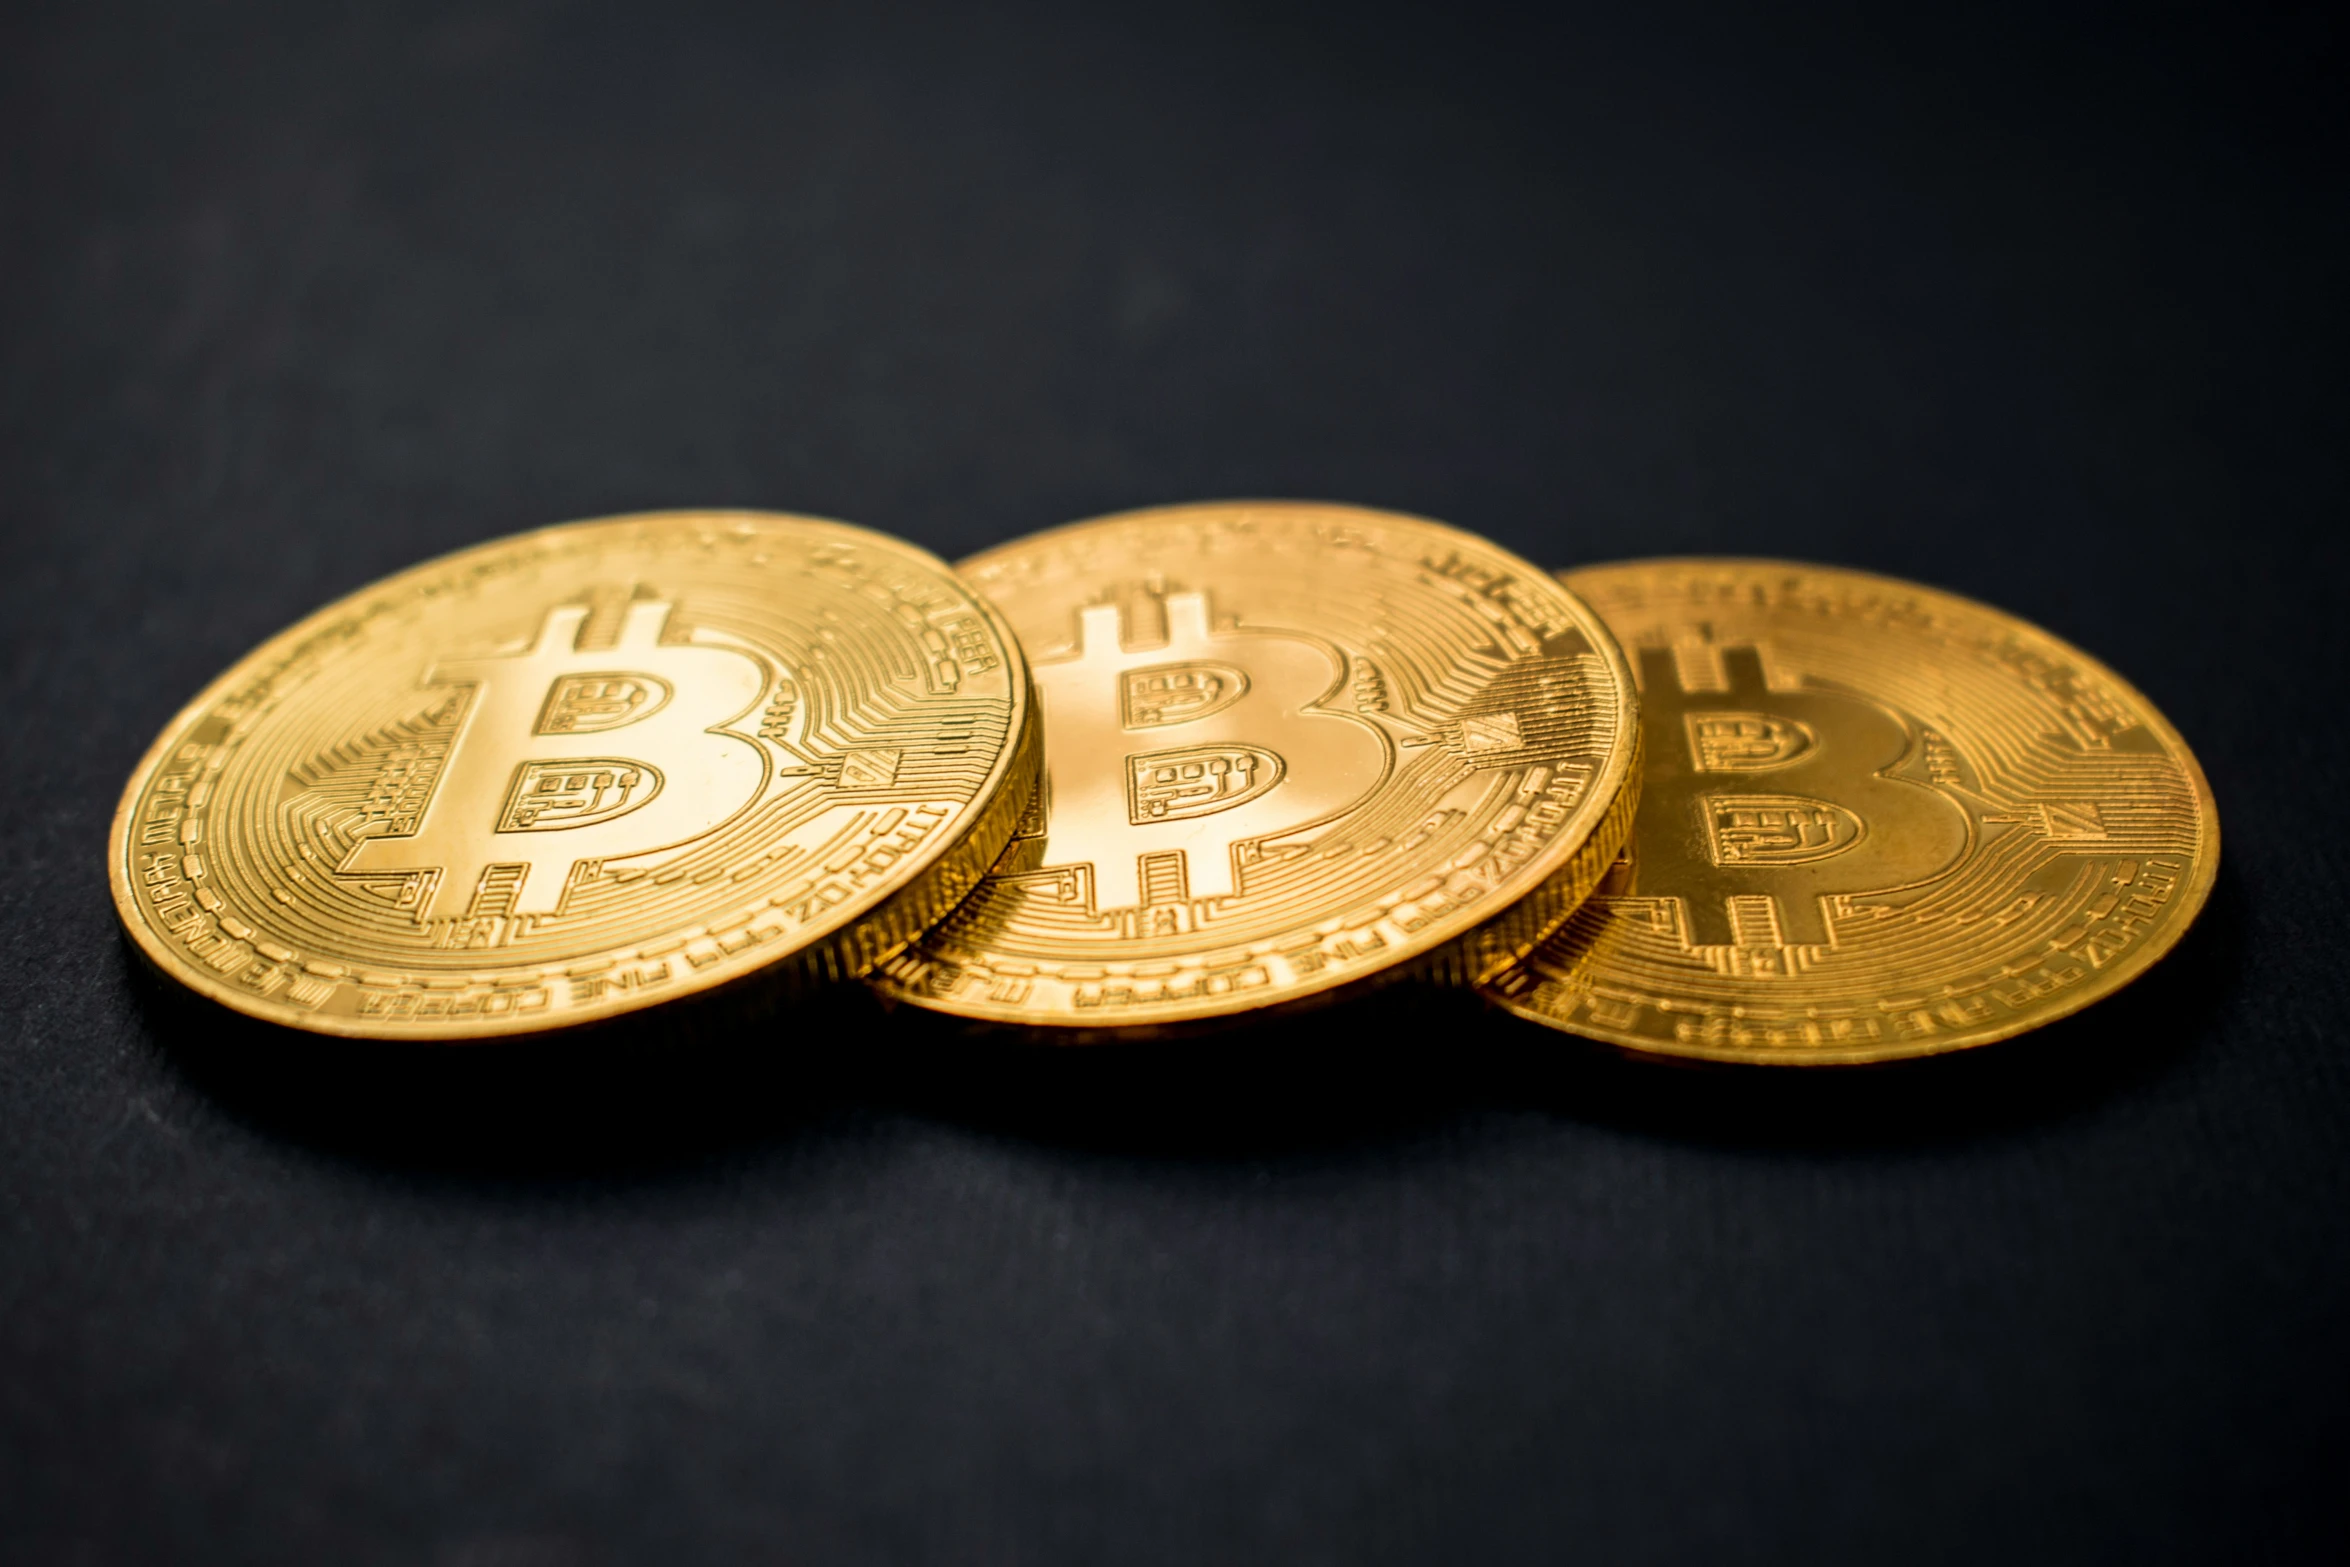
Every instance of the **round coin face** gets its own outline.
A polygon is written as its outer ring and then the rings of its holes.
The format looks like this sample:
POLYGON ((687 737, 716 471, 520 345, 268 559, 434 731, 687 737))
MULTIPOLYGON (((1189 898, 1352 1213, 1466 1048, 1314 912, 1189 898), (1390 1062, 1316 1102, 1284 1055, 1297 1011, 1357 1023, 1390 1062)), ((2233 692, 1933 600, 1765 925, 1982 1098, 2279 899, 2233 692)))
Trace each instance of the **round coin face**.
POLYGON ((2017 618, 1945 592, 1859 572, 1779 562, 1699 559, 1610 564, 1561 574, 1607 619, 1639 670, 1646 758, 1640 810, 1626 860, 1534 956, 1486 988, 1514 1013, 1630 1049, 1722 1061, 1800 1064, 1864 1063, 1937 1053, 2001 1039, 2070 1013, 2135 978, 2175 943, 2203 903, 2217 869, 2218 829, 2212 793, 2185 742, 2144 697, 2089 656, 2017 618))
POLYGON ((962 573, 1000 606, 1029 649, 1045 725, 1046 785, 1006 855, 969 901, 875 976, 887 994, 967 1017, 1076 1031, 1135 1029, 1203 1020, 1317 995, 1410 966, 1466 981, 1497 972, 1558 922, 1612 861, 1628 828, 1638 735, 1629 670, 1597 616, 1547 575, 1471 534, 1421 519, 1331 504, 1204 504, 1125 514, 1033 535, 963 562, 962 573))
POLYGON ((420 564, 323 609, 242 658, 169 724, 130 779, 110 835, 110 877, 121 917, 144 953, 181 982, 244 1013, 326 1034, 439 1040, 534 1031, 607 1017, 774 968, 809 977, 861 974, 954 904, 999 853, 1034 787, 1039 748, 1023 655, 997 613, 942 562, 903 541, 832 521, 759 513, 678 511, 564 524, 420 564))

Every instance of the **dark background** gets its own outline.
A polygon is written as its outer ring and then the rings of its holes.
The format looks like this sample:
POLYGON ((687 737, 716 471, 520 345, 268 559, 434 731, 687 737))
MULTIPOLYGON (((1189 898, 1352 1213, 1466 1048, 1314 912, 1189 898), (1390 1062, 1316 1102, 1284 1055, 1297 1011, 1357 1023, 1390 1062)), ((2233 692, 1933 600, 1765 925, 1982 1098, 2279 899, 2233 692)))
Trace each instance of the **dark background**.
POLYGON ((2344 1058, 2346 705, 2343 51, 2315 8, 2295 15, 1626 8, 1544 23, 1469 9, 430 7, 10 6, 0 27, 0 624, 7 674, 0 824, 0 1557, 33 1563, 234 1560, 516 1567, 687 1560, 1088 1562, 2297 1560, 2350 1549, 2350 1062, 2344 1058), (101 855, 115 793, 152 733, 218 667, 317 604, 434 552, 547 521, 642 507, 739 503, 849 516, 954 554, 1093 511, 1231 494, 1329 497, 1443 516, 1551 563, 1706 549, 1845 562, 1958 588, 2038 620, 2125 671, 2199 748, 2221 802, 2228 854, 2204 920, 2154 975, 2075 1021, 1957 1060, 1802 1078, 1633 1064, 1439 994, 1383 998, 1185 1046, 1040 1054, 834 998, 756 1026, 690 1013, 540 1048, 386 1052, 240 1027, 145 980, 117 935, 101 855))

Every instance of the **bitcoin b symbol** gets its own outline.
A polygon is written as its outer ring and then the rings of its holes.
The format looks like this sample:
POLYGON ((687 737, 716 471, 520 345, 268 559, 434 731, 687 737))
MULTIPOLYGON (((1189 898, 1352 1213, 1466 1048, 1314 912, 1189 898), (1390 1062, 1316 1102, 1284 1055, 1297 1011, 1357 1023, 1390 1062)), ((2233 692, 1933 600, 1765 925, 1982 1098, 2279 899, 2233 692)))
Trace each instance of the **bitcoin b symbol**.
POLYGON ((1043 705, 1051 796, 1043 858, 1046 867, 1091 866, 1093 909, 1102 912, 1228 896, 1237 890, 1237 850, 1246 843, 1313 825, 1343 811, 1377 785, 1389 766, 1386 736, 1360 717, 1319 707, 1346 679, 1345 658, 1312 638, 1266 630, 1211 632, 1205 595, 1185 591, 1165 597, 1167 645, 1130 651, 1122 645, 1123 615, 1115 604, 1080 611, 1080 649, 1074 657, 1033 667, 1043 705))
POLYGON ((1687 690, 1673 649, 1641 650, 1642 712, 1648 762, 1632 849, 1632 891, 1679 898, 1692 946, 1760 948, 1827 944, 1823 899, 1912 886, 1939 873, 1965 852, 1971 828, 1962 807, 1934 787, 1887 774, 1910 752, 1912 731, 1895 713, 1864 697, 1822 686, 1770 689, 1754 648, 1719 651, 1723 690, 1687 690))
POLYGON ((413 835, 364 838, 340 869, 350 875, 440 872, 423 919, 554 912, 579 863, 637 856, 692 841, 719 827, 753 801, 769 775, 767 758, 757 743, 723 728, 755 708, 767 684, 762 666, 747 654, 722 646, 661 641, 673 605, 640 601, 629 606, 616 650, 581 650, 576 645, 590 611, 574 604, 550 611, 533 646, 521 654, 441 660, 424 674, 424 685, 472 688, 441 776, 413 835), (600 750, 627 754, 580 755, 582 736, 600 750))

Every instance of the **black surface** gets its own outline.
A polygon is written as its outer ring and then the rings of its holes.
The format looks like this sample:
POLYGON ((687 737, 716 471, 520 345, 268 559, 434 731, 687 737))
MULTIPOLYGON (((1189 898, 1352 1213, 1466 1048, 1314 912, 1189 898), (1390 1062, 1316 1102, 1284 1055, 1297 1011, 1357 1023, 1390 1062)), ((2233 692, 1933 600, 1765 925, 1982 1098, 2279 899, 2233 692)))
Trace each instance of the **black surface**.
POLYGON ((2329 21, 2045 12, 1753 20, 1744 9, 1542 25, 1459 11, 686 11, 548 6, 10 9, 0 43, 0 621, 8 655, 0 823, 0 1558, 34 1562, 254 1560, 514 1567, 636 1561, 2303 1560, 2350 1546, 2350 1180, 2345 1179, 2345 674, 2341 60, 2329 21), (2210 911, 2172 960, 2124 997, 2018 1044, 1905 1069, 1801 1080, 1622 1063, 1440 995, 1384 999, 1180 1049, 1045 1055, 978 1046, 843 997, 756 1031, 653 1023, 577 1047, 416 1056, 241 1029, 142 980, 114 930, 101 849, 116 790, 152 732, 216 668, 314 605, 435 551, 563 517, 699 502, 817 510, 892 528, 950 554, 1087 512, 1234 493, 1333 497, 1442 515, 1551 562, 1710 549, 1841 561, 1945 584, 2033 617, 2128 673, 2199 747, 2221 801, 2228 855, 2210 911))

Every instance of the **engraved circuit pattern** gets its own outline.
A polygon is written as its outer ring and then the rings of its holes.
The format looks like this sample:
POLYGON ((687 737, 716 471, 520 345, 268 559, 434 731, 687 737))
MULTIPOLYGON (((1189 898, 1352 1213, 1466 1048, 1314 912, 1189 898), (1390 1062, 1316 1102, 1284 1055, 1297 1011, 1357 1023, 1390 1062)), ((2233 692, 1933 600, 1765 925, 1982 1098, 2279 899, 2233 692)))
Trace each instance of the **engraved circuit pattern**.
POLYGON ((1630 1047, 1724 1060, 1848 1063, 1926 1054, 2010 1036, 2116 989, 2170 947, 2199 909, 2217 866, 2217 822, 2207 784, 2183 741, 2145 700, 2085 655, 2016 619, 1952 595, 1860 573, 1768 562, 1645 561, 1562 574, 1615 628, 1639 670, 1648 750, 1642 808, 1625 864, 1533 957, 1489 988, 1521 1015, 1630 1047))
POLYGON ((1237 503, 1136 513, 1038 534, 963 563, 963 571, 1001 606, 1030 651, 1045 720, 1045 799, 984 885, 941 926, 875 977, 886 992, 945 1010, 1002 1021, 1089 1028, 1168 1024, 1315 993, 1443 952, 1473 977, 1520 955, 1603 870, 1624 830, 1637 742, 1629 674, 1596 617, 1547 578, 1479 539, 1424 520, 1334 506, 1237 503))
POLYGON ((410 570, 320 612, 242 660, 172 724, 133 780, 117 819, 112 854, 119 905, 135 936, 167 968, 242 1010, 332 1033, 461 1037, 581 1021, 720 983, 782 960, 821 974, 860 972, 953 904, 999 851, 1034 783, 1033 713, 1021 654, 987 605, 920 550, 847 525, 750 513, 675 513, 570 525, 498 542, 410 570))

